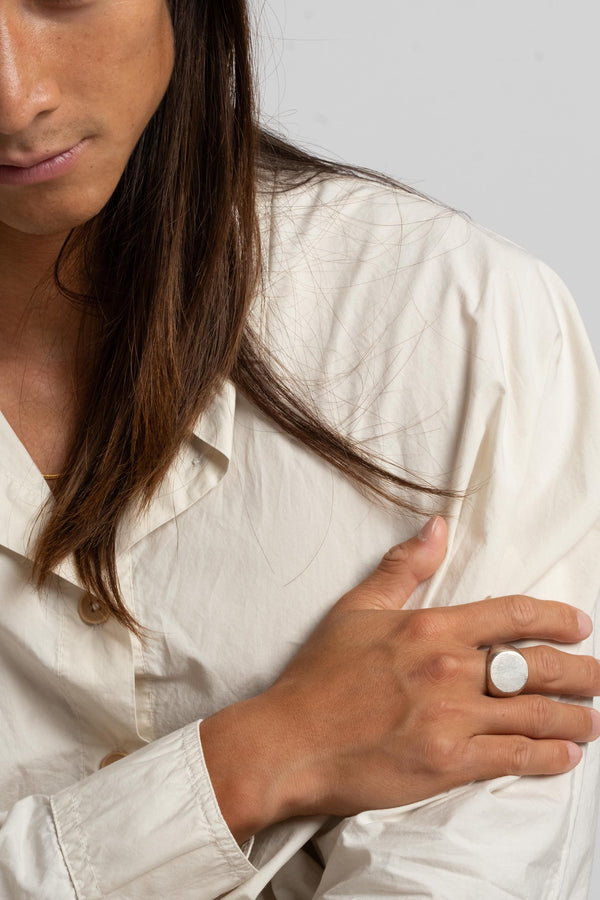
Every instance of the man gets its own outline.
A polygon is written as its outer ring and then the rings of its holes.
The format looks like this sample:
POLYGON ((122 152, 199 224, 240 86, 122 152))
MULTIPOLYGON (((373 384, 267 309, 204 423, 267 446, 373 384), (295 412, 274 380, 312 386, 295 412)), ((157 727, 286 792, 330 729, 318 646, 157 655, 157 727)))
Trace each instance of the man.
POLYGON ((591 697, 600 689, 597 661, 538 646, 523 651, 530 673, 523 697, 485 697, 485 646, 526 637, 589 644, 590 617, 536 593, 592 611, 599 581, 592 562, 598 548, 598 373, 572 302, 554 275, 526 255, 405 189, 351 177, 257 133, 253 119, 245 3, 147 0, 0 0, 0 369, 2 524, 0 567, 4 825, 0 834, 0 886, 9 898, 252 897, 306 892, 352 897, 426 889, 460 895, 516 896, 526 878, 547 896, 583 896, 587 859, 582 835, 592 818, 597 755, 576 746, 598 736, 598 717, 584 704, 559 704, 533 694, 554 692, 591 697), (410 492, 443 498, 451 526, 436 516, 419 541, 407 514, 423 511, 410 492), (403 477, 433 466, 441 488, 403 477), (307 861, 300 848, 313 837, 322 865, 307 861), (492 811, 487 847, 471 846, 492 811), (513 870, 497 862, 500 835, 513 870), (383 549, 404 538, 367 579, 383 549), (458 862, 451 876, 444 861, 451 846, 458 862), (531 299, 524 311, 513 300, 520 289, 531 299), (423 309, 439 327, 423 330, 423 309), (266 306, 257 302, 262 273, 266 306), (256 233, 257 188, 262 240, 256 233), (517 816, 524 834, 506 827, 517 816), (542 781, 516 776, 558 774, 542 781))

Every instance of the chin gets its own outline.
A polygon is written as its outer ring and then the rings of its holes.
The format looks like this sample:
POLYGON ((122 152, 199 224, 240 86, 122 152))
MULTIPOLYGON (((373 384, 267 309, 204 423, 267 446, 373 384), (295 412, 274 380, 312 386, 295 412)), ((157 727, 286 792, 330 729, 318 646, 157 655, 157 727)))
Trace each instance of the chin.
POLYGON ((119 183, 123 167, 114 163, 101 167, 92 179, 87 171, 69 174, 65 178, 30 186, 11 196, 0 197, 0 223, 19 233, 34 236, 67 235, 73 228, 80 227, 94 218, 104 208, 119 183))
POLYGON ((12 230, 27 235, 36 236, 66 236, 74 228, 81 226, 95 217, 102 209, 108 201, 110 195, 93 202, 84 202, 39 204, 31 209, 25 209, 21 206, 18 210, 0 210, 0 223, 12 230))

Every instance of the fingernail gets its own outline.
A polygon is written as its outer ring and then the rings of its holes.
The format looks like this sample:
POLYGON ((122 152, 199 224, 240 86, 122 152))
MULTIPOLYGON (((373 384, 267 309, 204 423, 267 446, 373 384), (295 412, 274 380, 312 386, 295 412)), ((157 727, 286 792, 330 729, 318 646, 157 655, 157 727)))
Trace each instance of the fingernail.
POLYGON ((600 736, 600 712, 595 709, 591 709, 592 727, 592 733, 594 737, 600 736))
POLYGON ((418 538, 423 541, 432 540, 435 536, 437 529, 439 526, 438 520, 440 517, 436 515, 429 519, 428 521, 418 534, 418 538))
POLYGON ((580 633, 584 638, 590 635, 593 629, 593 624, 592 620, 589 615, 582 611, 578 609, 577 616, 580 633))
POLYGON ((580 761, 582 757, 582 749, 576 744, 568 741, 567 746, 568 755, 570 763, 574 765, 580 761))

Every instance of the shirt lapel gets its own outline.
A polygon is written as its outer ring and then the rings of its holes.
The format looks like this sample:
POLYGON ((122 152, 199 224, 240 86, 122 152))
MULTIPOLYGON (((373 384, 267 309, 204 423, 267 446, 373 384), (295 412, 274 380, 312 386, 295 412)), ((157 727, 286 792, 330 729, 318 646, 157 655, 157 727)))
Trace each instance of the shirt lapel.
MULTIPOLYGON (((119 529, 117 541, 117 558, 128 551, 134 544, 196 502, 222 479, 227 471, 232 450, 236 392, 233 384, 227 380, 210 406, 200 417, 189 440, 183 444, 163 483, 147 509, 141 513, 134 510, 124 518, 119 529)), ((43 477, 4 417, 0 415, 0 545, 24 558, 30 558, 29 548, 34 530, 39 525, 39 515, 42 505, 52 497, 43 477)), ((77 586, 81 587, 72 559, 68 558, 55 570, 59 576, 77 586)))
POLYGON ((183 444, 163 483, 147 509, 143 511, 134 510, 122 521, 118 539, 118 555, 124 553, 145 536, 183 512, 219 483, 227 472, 232 451, 236 394, 235 386, 227 380, 210 406, 200 417, 189 440, 183 444))

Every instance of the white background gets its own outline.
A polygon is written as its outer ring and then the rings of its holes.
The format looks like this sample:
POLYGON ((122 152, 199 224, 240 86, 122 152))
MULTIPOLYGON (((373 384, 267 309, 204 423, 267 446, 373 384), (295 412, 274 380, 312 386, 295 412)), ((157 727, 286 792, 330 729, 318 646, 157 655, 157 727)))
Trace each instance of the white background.
MULTIPOLYGON (((600 17, 596 0, 507 0, 493 4, 486 0, 293 0, 252 0, 256 23, 263 120, 314 152, 379 169, 469 214, 475 220, 521 244, 551 265, 565 280, 576 299, 598 359, 600 355, 600 314, 597 270, 600 253, 598 210, 600 206, 598 87, 600 83, 598 40, 600 17)), ((590 898, 600 897, 600 833, 590 898)))

